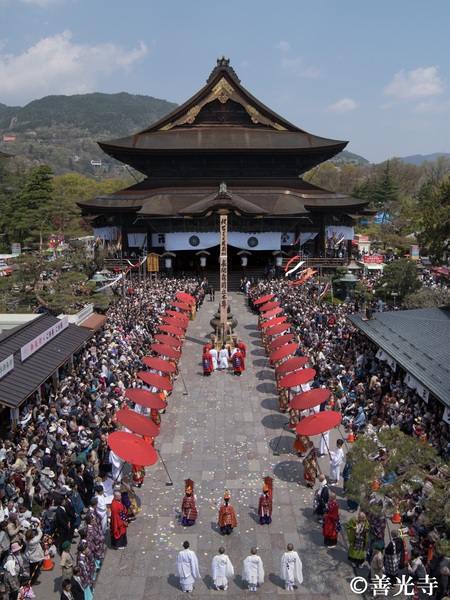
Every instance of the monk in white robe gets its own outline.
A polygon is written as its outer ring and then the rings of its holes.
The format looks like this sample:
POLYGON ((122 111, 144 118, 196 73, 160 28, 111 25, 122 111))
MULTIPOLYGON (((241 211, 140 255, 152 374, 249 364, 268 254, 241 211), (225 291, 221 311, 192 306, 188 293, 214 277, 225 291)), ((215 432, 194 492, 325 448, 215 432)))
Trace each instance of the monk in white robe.
POLYGON ((302 584, 303 580, 302 567, 302 562, 298 554, 294 549, 293 544, 287 544, 287 551, 282 555, 281 562, 281 578, 285 580, 285 589, 289 591, 294 590, 295 583, 302 584))
POLYGON ((183 544, 183 550, 179 552, 177 559, 177 571, 181 587, 184 592, 191 592, 194 588, 195 579, 201 578, 199 571, 198 560, 195 553, 191 550, 189 550, 190 543, 186 540, 183 544))
POLYGON ((214 557, 212 561, 212 577, 214 585, 217 590, 227 590, 228 586, 228 579, 234 577, 234 568, 229 558, 225 553, 225 549, 221 546, 219 549, 219 554, 214 557))
POLYGON ((248 590, 251 592, 256 592, 258 584, 262 584, 264 581, 264 571, 262 559, 257 555, 257 550, 254 546, 251 550, 251 554, 244 560, 243 566, 243 570, 242 579, 248 582, 248 590))

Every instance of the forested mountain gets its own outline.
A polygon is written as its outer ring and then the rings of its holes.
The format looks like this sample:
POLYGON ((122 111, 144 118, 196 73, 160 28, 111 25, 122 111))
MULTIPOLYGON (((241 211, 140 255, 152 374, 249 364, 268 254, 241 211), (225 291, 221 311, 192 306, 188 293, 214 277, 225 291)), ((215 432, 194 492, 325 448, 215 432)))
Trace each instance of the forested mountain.
POLYGON ((425 162, 435 162, 441 157, 450 158, 450 153, 432 153, 434 154, 422 155, 421 154, 404 157, 403 156, 400 160, 405 163, 412 164, 420 166, 425 162))
POLYGON ((44 163, 49 165, 56 174, 76 172, 98 176, 117 176, 123 168, 121 164, 103 155, 96 142, 125 136, 143 129, 167 114, 175 108, 176 104, 147 96, 124 93, 113 94, 94 93, 90 94, 67 96, 50 96, 34 101, 23 107, 9 107, 0 103, 0 119, 1 149, 22 158, 26 166, 37 166, 44 163))

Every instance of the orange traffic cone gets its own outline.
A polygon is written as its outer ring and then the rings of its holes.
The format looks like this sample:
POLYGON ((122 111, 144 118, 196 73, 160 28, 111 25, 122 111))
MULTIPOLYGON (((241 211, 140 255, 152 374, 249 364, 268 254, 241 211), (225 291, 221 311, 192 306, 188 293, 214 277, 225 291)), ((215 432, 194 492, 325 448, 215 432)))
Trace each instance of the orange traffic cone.
POLYGON ((54 564, 51 559, 49 548, 46 546, 44 550, 44 557, 41 569, 43 571, 49 571, 53 569, 54 568, 54 564))
POLYGON ((404 538, 401 540, 403 541, 404 551, 404 561, 405 565, 407 563, 409 559, 409 555, 406 542, 404 538))
POLYGON ((414 591, 413 600, 419 600, 419 596, 418 587, 415 583, 414 586, 414 591))
POLYGON ((401 523, 401 516, 397 509, 396 509, 392 516, 392 522, 397 524, 401 523))
POLYGON ((355 441, 355 439, 354 435, 353 430, 350 430, 349 433, 347 440, 347 442, 351 443, 355 441))

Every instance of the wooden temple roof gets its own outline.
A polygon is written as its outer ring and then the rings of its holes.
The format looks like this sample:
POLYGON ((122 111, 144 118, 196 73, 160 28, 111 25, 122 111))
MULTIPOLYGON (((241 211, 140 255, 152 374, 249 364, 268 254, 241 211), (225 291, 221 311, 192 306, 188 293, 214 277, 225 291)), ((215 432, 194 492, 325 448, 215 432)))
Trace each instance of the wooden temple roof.
POLYGON ((186 156, 194 154, 198 157, 223 152, 249 155, 265 152, 274 155, 296 155, 296 161, 291 165, 298 175, 331 158, 344 149, 348 142, 323 138, 309 133, 295 126, 267 107, 245 89, 229 64, 229 59, 222 58, 217 61, 217 65, 204 87, 185 103, 157 122, 139 133, 122 138, 98 143, 103 150, 111 156, 134 167, 148 176, 155 172, 154 159, 162 154, 176 155, 178 161, 189 160, 186 156))
POLYGON ((256 185, 251 187, 235 186, 227 186, 227 194, 220 194, 217 186, 190 188, 173 188, 167 187, 144 189, 143 182, 129 188, 88 201, 78 203, 86 210, 97 211, 102 210, 111 211, 128 209, 143 217, 159 217, 201 216, 212 210, 226 208, 247 216, 294 217, 325 210, 348 211, 362 214, 368 202, 343 194, 338 194, 307 184, 304 189, 296 189, 292 187, 264 187, 256 185))
POLYGON ((363 215, 368 202, 319 188, 303 180, 301 174, 331 158, 345 148, 347 142, 314 136, 290 123, 260 102, 242 86, 228 59, 223 58, 218 61, 205 86, 189 100, 153 125, 135 135, 100 143, 100 147, 108 154, 147 175, 143 181, 123 190, 79 203, 84 215, 110 216, 133 212, 137 219, 158 219, 159 223, 164 218, 176 220, 189 218, 200 219, 226 209, 240 218, 278 218, 282 220, 307 218, 315 213, 330 212, 346 215, 363 215))

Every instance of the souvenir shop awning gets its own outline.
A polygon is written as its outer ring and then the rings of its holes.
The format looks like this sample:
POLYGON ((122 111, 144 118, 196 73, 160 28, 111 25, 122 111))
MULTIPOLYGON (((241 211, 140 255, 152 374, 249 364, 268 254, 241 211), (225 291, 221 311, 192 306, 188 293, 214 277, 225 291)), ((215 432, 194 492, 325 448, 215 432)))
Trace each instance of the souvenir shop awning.
POLYGON ((9 330, 0 336, 0 365, 13 355, 13 367, 2 376, 0 371, 0 404, 13 408, 17 408, 54 373, 58 368, 66 363, 77 350, 81 348, 86 341, 92 337, 93 331, 70 324, 43 344, 23 361, 21 359, 21 349, 30 345, 33 341, 42 337, 52 328, 57 326, 61 323, 60 319, 44 314, 33 321, 19 327, 9 330))
POLYGON ((80 327, 87 329, 93 332, 95 332, 103 326, 107 321, 108 317, 104 315, 93 313, 86 319, 80 323, 80 327))

